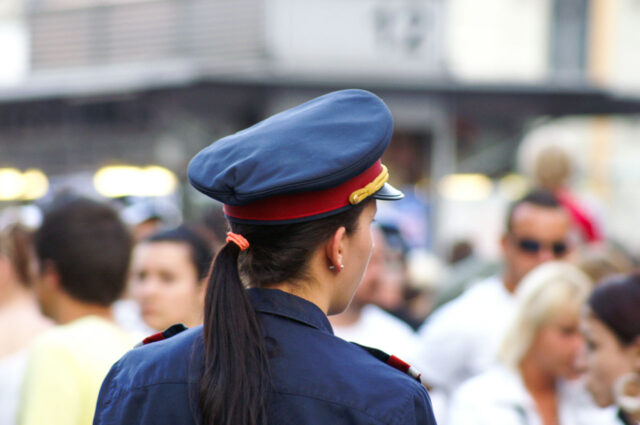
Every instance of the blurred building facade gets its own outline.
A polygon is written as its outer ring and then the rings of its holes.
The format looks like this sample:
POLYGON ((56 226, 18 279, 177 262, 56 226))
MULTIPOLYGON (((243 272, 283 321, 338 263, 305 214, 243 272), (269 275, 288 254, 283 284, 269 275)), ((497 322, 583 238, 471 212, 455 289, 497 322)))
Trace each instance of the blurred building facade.
MULTIPOLYGON (((173 170, 182 180, 189 157, 216 138, 234 131, 274 112, 327 91, 354 86, 369 89, 383 97, 394 113, 397 140, 388 155, 400 184, 421 184, 430 195, 432 219, 448 215, 435 240, 474 231, 470 238, 484 239, 502 225, 498 214, 507 200, 495 189, 484 200, 450 200, 436 189, 443 176, 455 173, 479 173, 495 179, 514 170, 518 143, 533 123, 565 116, 623 114, 622 122, 635 122, 640 106, 640 34, 634 27, 640 19, 640 2, 634 0, 310 0, 5 0, 0 9, 0 43, 9 54, 0 73, 0 167, 38 168, 53 178, 70 175, 90 175, 102 165, 120 163, 141 165, 160 164, 173 170), (462 202, 474 216, 448 214, 462 202), (479 231, 477 219, 487 224, 479 231)), ((601 150, 613 149, 615 134, 608 118, 587 119, 598 142, 586 145, 596 158, 601 150)), ((633 131, 619 137, 634 138, 633 131)))

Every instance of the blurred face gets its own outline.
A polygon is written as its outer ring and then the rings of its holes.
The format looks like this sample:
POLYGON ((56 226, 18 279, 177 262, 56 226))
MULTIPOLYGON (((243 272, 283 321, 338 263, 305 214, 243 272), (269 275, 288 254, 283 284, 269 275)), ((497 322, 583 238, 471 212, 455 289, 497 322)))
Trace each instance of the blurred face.
POLYGON ((613 389, 614 383, 618 377, 633 371, 634 355, 633 347, 625 347, 608 327, 587 310, 582 313, 581 328, 587 344, 582 358, 586 369, 585 378, 586 386, 597 405, 604 407, 614 404, 613 389))
POLYGON ((130 286, 132 297, 139 303, 144 321, 151 327, 158 330, 162 330, 176 323, 183 323, 189 327, 202 323, 204 285, 198 281, 197 270, 190 257, 190 246, 179 242, 161 241, 163 242, 149 242, 140 244, 134 249, 132 261, 130 286))
POLYGON ((574 379, 578 377, 579 372, 576 366, 576 359, 583 346, 583 339, 579 329, 579 317, 577 307, 563 310, 557 313, 551 321, 540 329, 530 350, 530 354, 535 359, 536 363, 545 374, 558 378, 574 379))
POLYGON ((382 278, 385 271, 385 257, 386 243, 382 231, 374 227, 370 228, 373 242, 373 247, 368 264, 365 271, 360 284, 356 291, 352 302, 361 305, 365 305, 374 302, 377 293, 380 287, 382 278))
POLYGON ((351 234, 345 236, 345 254, 343 259, 344 269, 339 272, 340 283, 340 287, 344 288, 338 298, 327 314, 336 314, 342 312, 348 305, 353 297, 355 291, 362 280, 370 258, 372 254, 374 244, 371 225, 374 219, 377 209, 375 201, 368 203, 358 219, 357 229, 351 234))
POLYGON ((512 217, 512 230, 503 237, 502 244, 506 267, 507 278, 514 287, 532 269, 544 262, 556 259, 564 259, 569 253, 568 239, 570 228, 570 219, 564 210, 560 208, 549 208, 528 204, 521 204, 515 210, 512 217))
POLYGON ((375 294, 374 304, 389 310, 394 310, 402 306, 406 281, 406 271, 404 263, 400 253, 393 252, 386 249, 385 261, 381 279, 381 284, 378 290, 375 294))

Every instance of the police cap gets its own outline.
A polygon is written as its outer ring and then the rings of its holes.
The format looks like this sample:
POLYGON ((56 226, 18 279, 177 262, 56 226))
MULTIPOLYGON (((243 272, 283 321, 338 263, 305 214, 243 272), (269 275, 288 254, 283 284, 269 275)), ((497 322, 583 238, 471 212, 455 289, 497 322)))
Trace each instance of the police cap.
POLYGON ((371 196, 377 199, 392 200, 402 199, 404 195, 388 183, 388 171, 379 159, 391 140, 393 122, 390 111, 380 98, 365 90, 349 89, 330 93, 274 115, 248 128, 214 142, 196 155, 188 166, 188 179, 197 190, 223 203, 225 214, 229 220, 242 223, 279 224, 312 220, 341 212, 371 196))

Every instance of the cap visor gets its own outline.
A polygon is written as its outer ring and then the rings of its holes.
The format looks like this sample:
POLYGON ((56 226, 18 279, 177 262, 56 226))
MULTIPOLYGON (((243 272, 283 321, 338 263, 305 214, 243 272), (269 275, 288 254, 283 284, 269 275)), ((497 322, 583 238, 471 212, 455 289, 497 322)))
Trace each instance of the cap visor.
POLYGON ((394 187, 388 183, 385 183, 381 189, 372 195, 374 199, 391 201, 396 200, 400 200, 404 198, 404 193, 394 187))

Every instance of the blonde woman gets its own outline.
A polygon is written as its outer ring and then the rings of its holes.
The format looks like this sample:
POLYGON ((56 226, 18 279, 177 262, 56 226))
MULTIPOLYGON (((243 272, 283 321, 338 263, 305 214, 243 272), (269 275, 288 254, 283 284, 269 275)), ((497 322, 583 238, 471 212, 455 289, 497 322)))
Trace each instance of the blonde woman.
POLYGON ((559 425, 602 424, 613 423, 613 412, 599 410, 591 403, 587 395, 574 380, 578 375, 576 358, 583 346, 583 340, 579 330, 579 312, 591 289, 591 283, 588 277, 572 265, 560 262, 549 262, 538 267, 524 277, 517 295, 517 312, 503 343, 499 356, 499 363, 489 371, 466 382, 454 395, 449 414, 449 425, 559 425))

